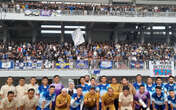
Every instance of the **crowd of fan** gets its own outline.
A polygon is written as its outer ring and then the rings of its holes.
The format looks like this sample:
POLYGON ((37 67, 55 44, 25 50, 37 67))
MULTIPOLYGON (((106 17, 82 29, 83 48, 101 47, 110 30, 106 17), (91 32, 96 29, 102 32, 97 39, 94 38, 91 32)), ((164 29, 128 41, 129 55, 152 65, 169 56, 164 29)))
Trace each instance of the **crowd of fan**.
POLYGON ((114 15, 118 13, 119 12, 123 12, 121 13, 128 12, 163 12, 174 12, 176 11, 176 7, 174 5, 172 6, 153 6, 145 5, 147 6, 140 5, 142 6, 124 5, 106 5, 98 4, 100 5, 94 4, 74 4, 56 3, 58 4, 49 3, 45 4, 47 3, 31 2, 30 3, 24 2, 18 2, 12 3, 8 2, 10 3, 0 3, 0 7, 1 7, 5 10, 3 11, 19 12, 23 11, 27 9, 37 9, 50 10, 57 11, 55 10, 66 11, 74 11, 74 10, 83 12, 83 14, 110 14, 114 15))
POLYGON ((172 60, 174 59, 176 54, 173 46, 170 46, 166 44, 155 43, 143 43, 145 44, 137 43, 125 43, 105 42, 92 42, 91 44, 87 43, 84 43, 77 47, 74 46, 72 42, 68 42, 62 43, 54 41, 47 42, 43 41, 38 42, 34 43, 26 42, 19 42, 11 41, 7 43, 0 42, 0 59, 3 60, 7 60, 5 59, 24 61, 35 59, 41 60, 58 61, 63 60, 67 61, 82 60, 87 60, 91 61, 95 60, 100 61, 106 60, 117 61, 139 61, 160 60, 172 60))

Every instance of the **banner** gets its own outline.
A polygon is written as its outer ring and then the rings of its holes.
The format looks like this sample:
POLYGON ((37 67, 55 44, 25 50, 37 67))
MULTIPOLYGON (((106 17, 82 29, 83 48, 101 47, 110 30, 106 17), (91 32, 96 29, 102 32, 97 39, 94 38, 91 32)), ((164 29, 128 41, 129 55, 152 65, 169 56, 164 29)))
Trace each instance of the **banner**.
POLYGON ((100 64, 100 68, 103 69, 112 69, 112 61, 101 61, 100 64))
POLYGON ((43 62, 45 63, 43 64, 45 69, 51 69, 53 66, 53 62, 51 61, 47 60, 43 62))
POLYGON ((15 69, 26 69, 27 62, 19 61, 17 60, 15 63, 15 69))
POLYGON ((51 16, 52 12, 51 10, 41 10, 40 12, 40 16, 51 16))
POLYGON ((76 68, 79 69, 88 69, 88 60, 77 60, 76 63, 76 68))
POLYGON ((14 62, 12 61, 4 61, 6 62, 0 61, 0 69, 13 69, 14 67, 14 62))
POLYGON ((69 69, 70 67, 70 63, 65 61, 56 61, 56 68, 59 69, 69 69))
POLYGON ((144 62, 142 61, 131 61, 130 64, 130 68, 133 69, 143 69, 144 67, 144 62))
POLYGON ((150 76, 155 77, 167 77, 171 75, 175 76, 174 73, 174 62, 172 61, 149 61, 150 76))

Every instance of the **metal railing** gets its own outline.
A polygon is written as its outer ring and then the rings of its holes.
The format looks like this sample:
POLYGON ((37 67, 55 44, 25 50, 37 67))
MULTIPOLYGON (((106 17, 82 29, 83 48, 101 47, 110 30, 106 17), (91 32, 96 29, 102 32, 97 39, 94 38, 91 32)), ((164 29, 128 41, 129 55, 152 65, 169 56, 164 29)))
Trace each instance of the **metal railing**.
MULTIPOLYGON (((158 12, 144 11, 146 10, 140 11, 125 11, 111 10, 113 11, 105 10, 51 10, 51 15, 54 16, 58 16, 63 15, 68 16, 66 15, 78 16, 82 15, 93 16, 113 16, 130 17, 176 17, 176 12, 158 12)), ((1 7, 0 11, 1 10, 0 12, 13 13, 25 13, 25 10, 21 9, 10 8, 4 9, 4 8, 2 9, 1 7)), ((26 10, 31 10, 31 14, 33 10, 32 9, 28 9, 26 10)), ((39 10, 39 14, 41 11, 42 10, 39 10)), ((36 12, 36 9, 35 10, 36 12)))

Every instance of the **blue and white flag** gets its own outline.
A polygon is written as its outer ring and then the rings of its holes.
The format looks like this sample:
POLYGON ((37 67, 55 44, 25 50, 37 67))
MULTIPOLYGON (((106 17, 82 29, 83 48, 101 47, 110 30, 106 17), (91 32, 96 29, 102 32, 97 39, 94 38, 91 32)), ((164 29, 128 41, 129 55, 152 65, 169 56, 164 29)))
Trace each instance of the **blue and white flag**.
POLYGON ((93 74, 100 74, 101 69, 100 71, 100 69, 95 69, 93 72, 93 74))
POLYGON ((77 60, 76 63, 76 68, 79 69, 88 69, 88 60, 77 60))
POLYGON ((101 61, 100 64, 100 68, 103 69, 112 69, 112 61, 101 61))
POLYGON ((0 69, 13 69, 14 67, 14 62, 13 61, 9 61, 5 62, 0 61, 0 69))

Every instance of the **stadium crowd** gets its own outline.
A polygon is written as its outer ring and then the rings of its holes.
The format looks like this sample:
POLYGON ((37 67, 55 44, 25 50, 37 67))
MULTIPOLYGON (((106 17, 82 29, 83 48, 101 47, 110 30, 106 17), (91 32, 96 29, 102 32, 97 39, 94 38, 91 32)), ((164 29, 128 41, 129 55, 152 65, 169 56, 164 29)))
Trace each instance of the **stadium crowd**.
POLYGON ((34 43, 26 42, 19 42, 11 41, 7 43, 0 42, 0 59, 3 60, 9 59, 12 60, 19 60, 21 61, 34 59, 43 60, 50 60, 58 61, 63 60, 67 61, 80 60, 90 60, 88 61, 97 60, 102 60, 121 61, 125 61, 123 60, 132 61, 130 60, 134 61, 165 60, 173 60, 176 54, 173 46, 170 46, 166 44, 158 43, 143 43, 145 44, 137 43, 126 43, 104 42, 92 42, 91 44, 87 43, 85 43, 75 48, 72 42, 68 42, 62 43, 55 41, 48 42, 42 41, 34 43))
POLYGON ((158 76, 154 82, 152 77, 148 77, 146 82, 143 81, 142 77, 139 73, 136 77, 136 82, 130 83, 126 77, 122 78, 119 84, 115 77, 112 77, 110 81, 107 81, 107 76, 101 76, 99 83, 96 78, 92 78, 88 75, 80 77, 80 84, 74 85, 74 80, 69 80, 68 88, 64 88, 64 87, 60 82, 60 77, 57 75, 53 77, 53 83, 49 85, 47 77, 43 77, 41 83, 43 84, 38 85, 35 77, 30 78, 30 84, 25 84, 25 78, 19 78, 19 84, 16 86, 13 85, 13 77, 8 77, 6 84, 1 87, 0 94, 2 99, 0 105, 0 110, 176 110, 176 84, 173 76, 169 76, 167 83, 163 83, 161 78, 158 76))
POLYGON ((76 10, 77 14, 84 14, 93 15, 91 14, 100 15, 117 15, 122 13, 122 14, 126 12, 140 12, 138 13, 145 12, 143 13, 150 12, 155 12, 153 13, 162 12, 174 12, 176 11, 176 7, 174 5, 172 6, 166 6, 168 5, 160 6, 155 5, 157 6, 144 5, 146 6, 141 5, 137 6, 131 5, 114 5, 106 4, 108 5, 98 4, 76 4, 58 3, 52 3, 30 2, 16 2, 12 3, 8 2, 9 3, 2 3, 4 2, 0 3, 0 7, 6 12, 25 12, 23 11, 29 9, 38 10, 42 10, 61 11, 61 14, 73 14, 74 10, 75 12, 76 10))

